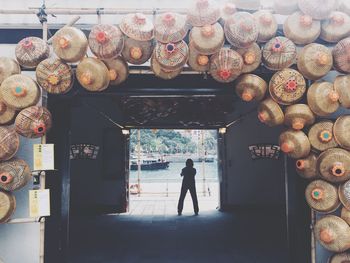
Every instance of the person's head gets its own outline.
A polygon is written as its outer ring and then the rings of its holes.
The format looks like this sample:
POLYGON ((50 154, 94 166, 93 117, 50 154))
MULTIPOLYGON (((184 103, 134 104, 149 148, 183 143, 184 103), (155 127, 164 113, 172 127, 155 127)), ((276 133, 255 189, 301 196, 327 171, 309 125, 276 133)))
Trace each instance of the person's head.
POLYGON ((193 160, 191 159, 187 159, 186 162, 186 167, 193 167, 194 163, 193 165, 193 160))

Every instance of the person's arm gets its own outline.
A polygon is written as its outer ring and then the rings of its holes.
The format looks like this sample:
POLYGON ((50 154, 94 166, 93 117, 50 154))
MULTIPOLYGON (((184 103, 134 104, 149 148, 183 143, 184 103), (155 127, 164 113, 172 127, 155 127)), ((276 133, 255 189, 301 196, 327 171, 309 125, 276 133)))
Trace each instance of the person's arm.
POLYGON ((180 177, 184 176, 183 172, 184 172, 182 168, 180 175, 182 176, 180 177))
POLYGON ((194 167, 194 177, 196 174, 196 169, 194 167))

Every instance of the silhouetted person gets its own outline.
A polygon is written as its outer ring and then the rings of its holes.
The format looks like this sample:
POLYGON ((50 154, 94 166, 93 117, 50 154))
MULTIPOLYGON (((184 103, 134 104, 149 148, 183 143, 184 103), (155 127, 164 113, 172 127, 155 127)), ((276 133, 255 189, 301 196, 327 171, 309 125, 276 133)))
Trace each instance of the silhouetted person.
POLYGON ((181 192, 178 205, 178 215, 181 215, 182 213, 184 201, 187 191, 188 190, 189 190, 192 198, 194 210, 195 214, 198 215, 199 210, 195 184, 195 180, 196 170, 193 166, 193 160, 191 159, 187 159, 186 163, 186 167, 182 169, 181 176, 183 176, 182 186, 181 188, 181 192))

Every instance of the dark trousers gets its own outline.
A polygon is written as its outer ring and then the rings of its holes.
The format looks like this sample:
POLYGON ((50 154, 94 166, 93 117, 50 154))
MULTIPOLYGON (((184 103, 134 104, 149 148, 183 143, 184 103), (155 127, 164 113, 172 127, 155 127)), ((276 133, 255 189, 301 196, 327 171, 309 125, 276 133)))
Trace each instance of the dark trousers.
POLYGON ((180 197, 179 199, 178 208, 178 212, 181 213, 182 213, 184 202, 184 200, 188 190, 189 190, 192 198, 194 211, 196 213, 198 213, 199 209, 198 205, 198 201, 196 191, 195 183, 193 182, 194 183, 183 182, 182 184, 180 197))

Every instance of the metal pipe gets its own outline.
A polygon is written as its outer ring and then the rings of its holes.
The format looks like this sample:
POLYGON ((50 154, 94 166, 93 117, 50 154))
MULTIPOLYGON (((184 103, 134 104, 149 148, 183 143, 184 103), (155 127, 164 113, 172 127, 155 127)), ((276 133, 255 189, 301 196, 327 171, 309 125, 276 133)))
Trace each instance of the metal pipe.
POLYGON ((310 224, 311 232, 311 263, 316 263, 316 241, 314 231, 314 226, 316 221, 316 217, 315 213, 311 208, 311 226, 310 224))
POLYGON ((18 218, 14 219, 11 219, 5 223, 9 224, 14 224, 29 223, 37 223, 39 222, 39 218, 18 218))

